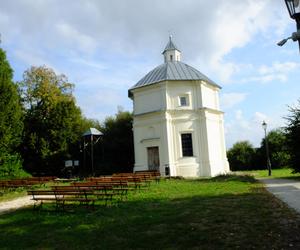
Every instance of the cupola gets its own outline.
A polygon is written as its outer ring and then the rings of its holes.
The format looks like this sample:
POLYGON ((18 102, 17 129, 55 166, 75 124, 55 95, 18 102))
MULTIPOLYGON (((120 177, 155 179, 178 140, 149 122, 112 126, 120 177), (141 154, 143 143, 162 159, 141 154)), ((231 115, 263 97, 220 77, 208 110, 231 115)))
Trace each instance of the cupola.
POLYGON ((162 53, 164 56, 164 62, 168 62, 179 61, 181 60, 181 52, 175 45, 172 40, 172 36, 169 36, 169 40, 167 45, 162 53))

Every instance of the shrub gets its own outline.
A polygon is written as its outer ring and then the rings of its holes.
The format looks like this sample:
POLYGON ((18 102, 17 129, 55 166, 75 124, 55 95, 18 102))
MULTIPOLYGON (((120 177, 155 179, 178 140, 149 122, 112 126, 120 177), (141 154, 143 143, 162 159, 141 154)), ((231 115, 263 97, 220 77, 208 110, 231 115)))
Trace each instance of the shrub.
POLYGON ((3 179, 20 178, 29 176, 29 174, 24 171, 22 167, 22 161, 19 155, 17 154, 2 154, 0 157, 0 179, 3 179))

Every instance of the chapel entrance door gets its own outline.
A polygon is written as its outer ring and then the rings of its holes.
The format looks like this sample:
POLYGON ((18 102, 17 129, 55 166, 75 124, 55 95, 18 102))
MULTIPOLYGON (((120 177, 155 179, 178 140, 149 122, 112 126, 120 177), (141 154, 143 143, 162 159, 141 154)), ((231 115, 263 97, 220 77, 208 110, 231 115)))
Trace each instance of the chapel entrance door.
POLYGON ((150 170, 154 170, 159 171, 160 162, 159 159, 159 147, 149 147, 147 148, 148 162, 148 169, 150 170))

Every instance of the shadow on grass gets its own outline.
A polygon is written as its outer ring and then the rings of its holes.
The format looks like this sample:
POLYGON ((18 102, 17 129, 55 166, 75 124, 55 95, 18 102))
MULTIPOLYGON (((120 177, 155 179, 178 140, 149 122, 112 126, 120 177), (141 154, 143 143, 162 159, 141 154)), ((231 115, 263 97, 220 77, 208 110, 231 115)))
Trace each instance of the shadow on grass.
POLYGON ((47 248, 62 249, 185 249, 193 248, 210 249, 231 249, 235 248, 250 249, 256 248, 261 249, 277 249, 286 248, 291 244, 299 249, 300 245, 294 233, 299 229, 299 223, 295 219, 295 215, 284 207, 284 205, 262 190, 257 189, 254 193, 222 195, 214 196, 197 195, 186 198, 165 199, 130 201, 121 204, 117 207, 108 207, 96 206, 95 210, 87 210, 83 208, 76 208, 73 213, 64 212, 34 211, 30 209, 24 209, 11 214, 0 216, 0 249, 43 249, 47 248))
POLYGON ((187 179, 187 181, 202 182, 233 182, 231 181, 237 182, 256 183, 258 182, 253 175, 243 174, 238 174, 240 175, 234 174, 226 174, 222 175, 219 175, 215 177, 209 178, 190 179, 187 179))
POLYGON ((230 174, 228 175, 220 175, 212 178, 211 180, 214 181, 222 181, 220 182, 229 181, 247 182, 249 183, 256 183, 257 181, 254 176, 250 175, 240 175, 230 174))

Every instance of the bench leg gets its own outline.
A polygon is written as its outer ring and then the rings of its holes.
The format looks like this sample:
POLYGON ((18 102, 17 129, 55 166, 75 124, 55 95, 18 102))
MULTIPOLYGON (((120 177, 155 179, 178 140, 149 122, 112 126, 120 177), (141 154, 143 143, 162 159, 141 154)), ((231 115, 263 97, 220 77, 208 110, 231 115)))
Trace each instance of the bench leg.
POLYGON ((64 204, 65 206, 64 202, 65 203, 63 199, 62 201, 56 200, 56 211, 60 210, 61 207, 64 212, 64 204))
POLYGON ((40 209, 41 208, 43 203, 42 200, 38 201, 39 200, 35 200, 34 199, 33 210, 40 209))

